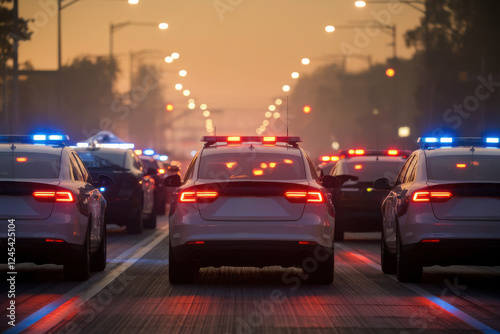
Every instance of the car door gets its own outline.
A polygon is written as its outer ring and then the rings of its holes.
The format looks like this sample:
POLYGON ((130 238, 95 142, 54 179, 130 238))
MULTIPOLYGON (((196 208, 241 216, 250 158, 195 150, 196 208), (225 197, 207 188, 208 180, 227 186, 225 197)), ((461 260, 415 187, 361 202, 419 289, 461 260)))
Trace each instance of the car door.
POLYGON ((389 249, 394 250, 396 245, 397 218, 401 212, 400 211, 405 203, 405 198, 404 194, 407 192, 407 188, 405 187, 406 181, 412 166, 414 166, 416 158, 415 155, 411 155, 403 166, 392 189, 382 204, 383 224, 383 236, 389 249))

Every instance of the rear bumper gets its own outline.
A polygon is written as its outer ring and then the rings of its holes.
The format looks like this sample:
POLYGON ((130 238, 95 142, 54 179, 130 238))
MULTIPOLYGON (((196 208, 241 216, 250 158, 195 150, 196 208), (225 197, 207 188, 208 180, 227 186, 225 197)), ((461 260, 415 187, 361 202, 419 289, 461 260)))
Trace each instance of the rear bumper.
POLYGON ((310 261, 313 259, 320 261, 333 252, 333 248, 310 244, 302 245, 297 241, 263 240, 227 241, 208 241, 203 244, 186 244, 178 246, 172 248, 172 252, 175 259, 180 262, 196 267, 221 266, 245 266, 260 267, 277 265, 285 267, 301 267, 304 261, 310 261))
MULTIPOLYGON (((15 238, 15 253, 13 254, 15 258, 15 263, 19 263, 30 262, 38 264, 49 264, 47 263, 62 265, 72 260, 83 251, 83 245, 73 244, 65 242, 46 242, 44 238, 15 238)), ((7 239, 1 237, 0 242, 0 247, 2 254, 1 263, 7 263, 8 259, 8 248, 7 239)))
POLYGON ((421 242, 416 244, 404 245, 403 250, 407 252, 408 256, 418 261, 424 266, 440 265, 444 266, 451 265, 474 265, 493 266, 500 265, 500 258, 498 255, 500 252, 500 239, 445 239, 438 242, 421 242))
POLYGON ((136 198, 130 197, 122 199, 119 198, 107 199, 106 224, 115 224, 121 226, 126 225, 128 221, 134 217, 140 207, 139 202, 136 198))

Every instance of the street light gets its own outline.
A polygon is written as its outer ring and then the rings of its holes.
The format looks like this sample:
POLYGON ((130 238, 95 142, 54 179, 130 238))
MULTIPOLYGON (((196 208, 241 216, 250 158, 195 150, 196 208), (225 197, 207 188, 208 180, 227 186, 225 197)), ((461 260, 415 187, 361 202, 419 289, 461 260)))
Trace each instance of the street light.
POLYGON ((110 59, 114 58, 113 57, 113 36, 114 32, 127 26, 132 26, 130 25, 137 26, 157 26, 160 30, 164 30, 168 28, 168 24, 166 23, 160 23, 160 24, 148 22, 139 22, 125 21, 127 22, 123 22, 115 24, 111 23, 110 25, 109 40, 109 49, 110 59))

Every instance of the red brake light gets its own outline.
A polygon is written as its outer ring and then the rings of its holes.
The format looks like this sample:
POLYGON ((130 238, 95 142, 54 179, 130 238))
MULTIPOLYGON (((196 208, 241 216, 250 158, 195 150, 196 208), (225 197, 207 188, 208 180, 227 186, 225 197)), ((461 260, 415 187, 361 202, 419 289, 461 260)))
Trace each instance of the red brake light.
POLYGON ((16 160, 18 162, 27 162, 27 157, 17 157, 16 160))
POLYGON ((32 195, 37 201, 44 202, 74 202, 74 198, 72 193, 69 191, 35 191, 32 195))
POLYGON ((364 167, 362 166, 364 165, 358 164, 354 166, 354 169, 359 170, 360 170, 364 167))
POLYGON ((179 198, 179 202, 184 203, 194 203, 199 201, 202 202, 211 202, 215 200, 219 195, 217 191, 194 191, 190 190, 188 191, 184 191, 180 194, 179 198))
POLYGON ((417 191, 413 194, 412 198, 412 202, 428 202, 430 201, 435 202, 444 202, 448 200, 452 197, 452 193, 447 191, 417 191))
POLYGON ((158 173, 161 174, 165 174, 166 170, 165 172, 165 169, 161 168, 159 170, 158 168, 158 173))
POLYGON ((296 203, 303 203, 307 202, 312 203, 323 203, 324 201, 324 197, 322 193, 320 192, 313 191, 309 192, 305 191, 289 191, 285 193, 285 195, 286 199, 291 202, 296 203))
POLYGON ((457 166, 455 167, 460 168, 466 168, 466 164, 464 163, 459 163, 455 165, 457 166))

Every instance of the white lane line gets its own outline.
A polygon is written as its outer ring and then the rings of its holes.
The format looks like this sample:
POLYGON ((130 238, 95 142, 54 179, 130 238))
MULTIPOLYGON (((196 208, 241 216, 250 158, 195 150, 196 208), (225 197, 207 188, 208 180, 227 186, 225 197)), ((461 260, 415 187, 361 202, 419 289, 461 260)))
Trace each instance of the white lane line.
MULTIPOLYGON (((400 283, 394 275, 386 275, 419 295, 425 298, 434 304, 476 329, 484 333, 491 334, 500 334, 500 331, 495 330, 469 315, 453 306, 440 298, 421 288, 415 284, 409 283, 400 283)), ((336 243, 335 246, 340 248, 354 255, 367 264, 381 271, 381 268, 379 264, 371 260, 365 256, 356 252, 349 247, 343 244, 336 243)))
POLYGON ((120 254, 116 259, 126 259, 123 263, 117 266, 109 272, 105 272, 93 275, 90 279, 75 287, 62 296, 33 313, 11 328, 3 333, 19 333, 23 331, 27 333, 34 332, 44 333, 48 331, 83 304, 110 284, 121 274, 161 242, 169 235, 168 224, 142 240, 132 247, 120 254), (29 327, 41 321, 36 327, 36 331, 29 328, 29 327), (50 321, 41 322, 46 316, 50 316, 50 321), (126 258, 133 255, 133 258, 126 258), (64 304, 64 308, 60 307, 64 304))

